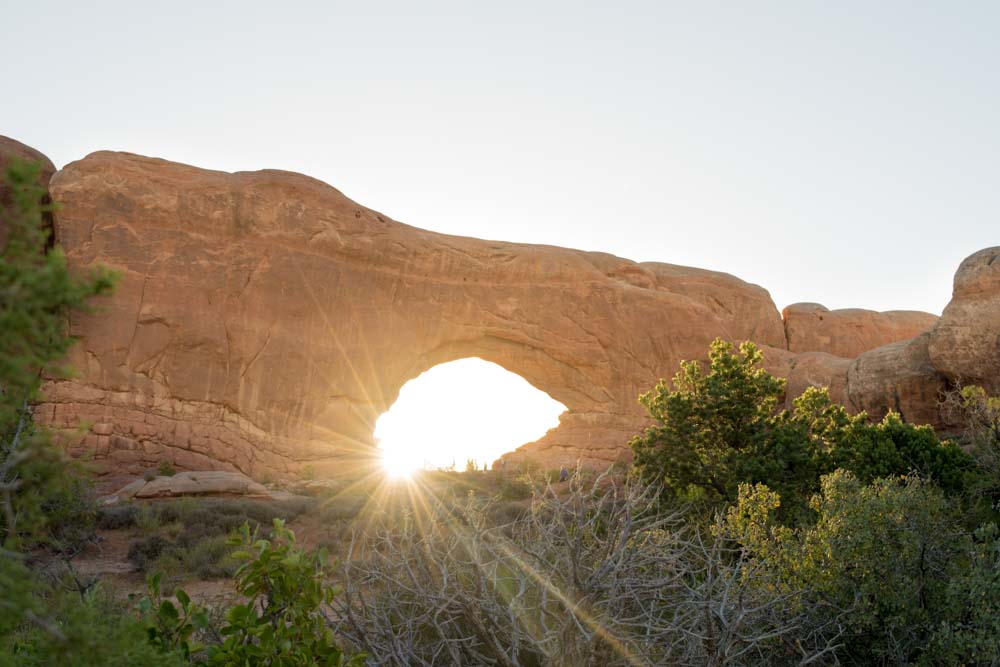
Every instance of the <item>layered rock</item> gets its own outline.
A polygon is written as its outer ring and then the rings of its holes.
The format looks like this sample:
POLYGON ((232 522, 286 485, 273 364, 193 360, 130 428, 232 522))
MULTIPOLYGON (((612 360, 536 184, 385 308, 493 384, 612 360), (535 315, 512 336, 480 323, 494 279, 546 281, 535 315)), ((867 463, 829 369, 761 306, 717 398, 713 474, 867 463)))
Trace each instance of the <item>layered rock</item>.
POLYGON ((782 310, 788 349, 793 352, 823 352, 846 358, 854 358, 869 350, 895 342, 912 338, 932 328, 938 320, 938 316, 918 311, 893 311, 879 312, 861 309, 848 309, 830 310, 818 303, 795 303, 782 310))

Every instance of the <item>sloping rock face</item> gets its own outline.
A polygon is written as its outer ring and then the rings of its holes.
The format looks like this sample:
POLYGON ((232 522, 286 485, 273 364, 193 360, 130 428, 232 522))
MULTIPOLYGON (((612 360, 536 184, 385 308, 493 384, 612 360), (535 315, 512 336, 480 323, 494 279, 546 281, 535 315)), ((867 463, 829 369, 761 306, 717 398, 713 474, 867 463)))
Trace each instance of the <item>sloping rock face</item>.
POLYGON ((164 458, 187 469, 236 469, 256 477, 292 474, 307 464, 320 473, 336 472, 352 454, 371 451, 375 420, 395 399, 402 384, 437 364, 471 355, 484 358, 517 373, 567 406, 558 426, 524 451, 553 465, 581 460, 602 466, 628 455, 626 442, 645 422, 636 396, 675 371, 680 360, 703 357, 712 338, 751 339, 783 349, 783 323, 766 290, 726 274, 663 264, 639 264, 605 254, 448 236, 409 227, 355 203, 330 186, 302 175, 277 171, 225 174, 128 154, 100 152, 65 167, 52 181, 52 195, 62 206, 57 219, 57 238, 75 267, 103 263, 121 271, 120 288, 92 314, 73 318, 72 331, 83 339, 71 360, 80 377, 50 384, 36 414, 60 428, 82 420, 94 425, 81 444, 118 468, 138 470, 164 458))
POLYGON ((793 352, 824 352, 844 358, 854 358, 869 350, 895 342, 912 338, 932 328, 938 320, 938 316, 918 311, 893 311, 879 312, 861 309, 830 310, 818 303, 797 303, 786 307, 782 312, 785 327, 788 349, 793 352))

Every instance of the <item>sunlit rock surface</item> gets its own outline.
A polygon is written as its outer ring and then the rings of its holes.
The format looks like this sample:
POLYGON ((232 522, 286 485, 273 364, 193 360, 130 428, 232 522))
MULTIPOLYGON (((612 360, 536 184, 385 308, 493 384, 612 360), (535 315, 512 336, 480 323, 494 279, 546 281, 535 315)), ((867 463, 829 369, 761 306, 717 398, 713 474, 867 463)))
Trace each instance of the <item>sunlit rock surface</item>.
MULTIPOLYGON (((49 383, 37 417, 60 429, 85 421, 90 431, 73 440, 73 452, 91 452, 110 469, 136 471, 166 459, 183 469, 239 470, 255 478, 294 475, 306 468, 323 475, 343 472, 351 461, 371 455, 375 420, 394 401, 402 384, 438 363, 470 356, 482 357, 520 375, 568 407, 558 427, 507 456, 514 463, 531 460, 546 468, 577 462, 598 467, 629 458, 628 440, 647 423, 636 396, 677 371, 680 360, 705 358, 711 339, 754 340, 766 348, 766 366, 790 379, 790 397, 810 385, 824 385, 854 409, 903 409, 914 415, 933 415, 928 398, 940 379, 932 345, 941 327, 931 315, 917 314, 913 326, 900 324, 892 315, 865 314, 862 320, 891 324, 846 342, 838 327, 794 324, 793 331, 803 331, 790 352, 784 323, 766 290, 724 273, 657 263, 637 263, 602 253, 448 236, 410 227, 356 203, 328 185, 303 175, 279 171, 223 173, 125 153, 99 152, 66 166, 51 179, 52 196, 63 205, 56 218, 57 239, 76 268, 103 262, 123 274, 117 293, 101 301, 97 313, 72 318, 72 332, 81 339, 70 361, 79 373, 75 379, 49 383), (877 348, 851 360, 838 355, 911 336, 925 322, 935 329, 900 348, 877 348), (931 372, 925 388, 926 341, 930 341, 931 372)), ((988 295, 964 297, 971 305, 945 312, 951 332, 967 341, 967 357, 950 357, 948 373, 965 376, 960 365, 990 350, 966 317, 996 317, 997 286, 987 278, 975 278, 988 295)))

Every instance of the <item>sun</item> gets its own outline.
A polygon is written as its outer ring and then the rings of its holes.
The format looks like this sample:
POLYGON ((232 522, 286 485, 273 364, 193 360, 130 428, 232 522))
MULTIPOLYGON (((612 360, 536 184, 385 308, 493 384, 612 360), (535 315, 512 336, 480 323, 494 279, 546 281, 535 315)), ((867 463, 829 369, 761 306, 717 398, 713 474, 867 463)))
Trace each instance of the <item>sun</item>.
POLYGON ((504 454, 525 443, 533 441, 558 424, 558 417, 566 407, 531 385, 523 378, 496 365, 477 358, 465 358, 436 366, 403 386, 395 403, 376 422, 375 436, 379 442, 384 470, 392 478, 403 478, 420 469, 448 469, 465 470, 469 465, 481 469, 504 454))
POLYGON ((413 456, 413 451, 407 448, 393 447, 383 447, 382 456, 382 462, 383 468, 387 475, 393 479, 406 479, 412 476, 412 474, 422 467, 422 460, 413 456))

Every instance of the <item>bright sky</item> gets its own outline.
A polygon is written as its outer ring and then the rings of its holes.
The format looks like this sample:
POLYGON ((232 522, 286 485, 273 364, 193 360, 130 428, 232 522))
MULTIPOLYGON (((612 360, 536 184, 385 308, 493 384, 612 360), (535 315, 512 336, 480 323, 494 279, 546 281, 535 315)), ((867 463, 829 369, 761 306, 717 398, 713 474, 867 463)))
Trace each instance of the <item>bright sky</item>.
POLYGON ((320 177, 361 202, 409 224, 455 234, 604 250, 621 256, 724 270, 768 288, 779 308, 797 300, 819 301, 830 307, 913 308, 939 312, 949 298, 952 273, 965 255, 1000 242, 1000 74, 1000 2, 819 1, 743 2, 541 2, 187 2, 66 2, 9 0, 0 12, 0 131, 45 151, 59 166, 96 149, 119 149, 226 170, 285 168, 320 177))
POLYGON ((476 358, 468 358, 438 365, 404 385, 396 402, 378 421, 375 432, 391 472, 404 472, 425 467, 436 468, 454 465, 457 470, 465 470, 467 458, 475 459, 479 468, 520 445, 538 439, 549 429, 558 425, 558 417, 566 407, 531 385, 527 381, 495 364, 476 358))

